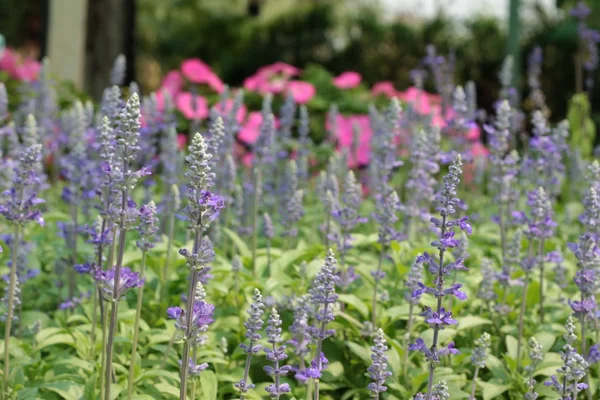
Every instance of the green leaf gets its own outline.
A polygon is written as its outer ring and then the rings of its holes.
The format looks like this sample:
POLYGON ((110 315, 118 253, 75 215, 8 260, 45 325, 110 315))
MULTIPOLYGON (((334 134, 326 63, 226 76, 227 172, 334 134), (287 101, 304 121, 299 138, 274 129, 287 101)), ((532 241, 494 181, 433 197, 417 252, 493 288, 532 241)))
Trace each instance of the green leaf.
POLYGON ((81 385, 71 381, 55 381, 48 383, 44 384, 40 387, 46 390, 51 391, 59 395, 66 400, 80 400, 84 393, 84 387, 81 385))
POLYGON ((347 342, 346 344, 354 354, 355 354, 366 362, 367 364, 371 362, 369 349, 364 347, 357 343, 351 342, 347 342))
POLYGON ((369 310, 367 306, 364 302, 359 299, 356 295, 350 294, 339 294, 339 300, 344 303, 352 306, 361 314, 364 319, 368 318, 369 314, 369 310))
POLYGON ((95 389, 98 379, 97 373, 95 373, 90 376, 86 382, 84 390, 84 394, 83 398, 87 400, 95 399, 96 397, 95 389))
POLYGON ((58 334, 51 336, 47 338, 43 341, 38 343, 36 347, 37 350, 40 350, 46 347, 59 344, 74 346, 75 342, 72 336, 63 332, 62 334, 58 334))
POLYGON ((493 323, 490 320, 476 316, 469 315, 469 316, 458 318, 458 324, 457 331, 461 331, 473 328, 479 326, 493 323))
POLYGON ((483 399, 486 400, 495 399, 503 393, 511 388, 511 385, 502 384, 487 382, 478 381, 476 384, 482 388, 483 399))
POLYGON ((507 335, 509 336, 506 336, 506 342, 507 352, 510 357, 514 360, 516 360, 517 356, 518 347, 518 343, 517 339, 512 336, 507 335))
POLYGON ((161 394, 166 394, 179 398, 179 388, 172 385, 167 384, 167 383, 162 382, 155 385, 154 384, 154 388, 158 390, 161 394))
POLYGON ((204 370, 200 375, 200 381, 202 388, 203 394, 202 398, 205 400, 217 400, 217 386, 218 384, 216 376, 213 371, 209 370, 204 370))
POLYGON ((223 230, 230 238, 234 243, 239 252, 241 257, 246 258, 250 258, 251 256, 251 252, 245 242, 241 239, 237 233, 227 228, 223 228, 223 230))

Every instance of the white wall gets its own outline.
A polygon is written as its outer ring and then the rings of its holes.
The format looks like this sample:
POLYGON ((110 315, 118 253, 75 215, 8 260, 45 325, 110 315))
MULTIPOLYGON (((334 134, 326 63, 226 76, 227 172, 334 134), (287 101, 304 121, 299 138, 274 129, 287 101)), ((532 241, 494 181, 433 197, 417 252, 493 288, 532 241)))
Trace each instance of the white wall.
MULTIPOLYGON (((484 15, 495 16, 502 19, 508 18, 509 0, 380 0, 386 8, 394 12, 405 14, 412 14, 421 17, 429 18, 435 15, 440 4, 445 11, 446 15, 456 18, 462 19, 471 17, 477 15, 484 15)), ((521 0, 522 15, 526 16, 533 4, 536 0, 521 0)), ((549 12, 555 13, 555 0, 538 0, 549 12)))

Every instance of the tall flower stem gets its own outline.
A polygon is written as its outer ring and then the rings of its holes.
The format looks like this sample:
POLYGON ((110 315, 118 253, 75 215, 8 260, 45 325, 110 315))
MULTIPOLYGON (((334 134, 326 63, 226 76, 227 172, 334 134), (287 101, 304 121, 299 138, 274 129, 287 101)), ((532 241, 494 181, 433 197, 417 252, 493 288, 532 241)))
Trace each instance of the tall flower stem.
POLYGON ((474 374, 473 380, 472 382, 471 395, 469 399, 470 400, 475 400, 476 384, 476 382, 478 377, 479 369, 481 368, 477 367, 476 368, 474 374))
MULTIPOLYGON (((105 400, 111 400, 112 368, 112 360, 114 348, 114 339, 116 335, 119 294, 119 285, 126 241, 125 218, 125 211, 127 208, 128 192, 127 188, 122 190, 121 198, 120 227, 118 251, 115 269, 115 274, 112 300, 106 347, 106 355, 105 386, 105 400)), ((125 160, 123 171, 128 171, 128 164, 125 160)))
POLYGON ((252 224, 252 273, 254 277, 256 274, 256 255, 258 236, 258 207, 259 195, 260 173, 256 165, 253 170, 253 193, 251 222, 252 224))
MULTIPOLYGON (((372 301, 372 321, 373 327, 377 326, 377 314, 376 310, 377 306, 377 292, 379 280, 378 278, 375 278, 372 301)), ((381 271, 383 260, 385 253, 386 248, 383 244, 382 246, 379 257, 377 272, 381 271)))
MULTIPOLYGON (((320 326, 319 335, 317 339, 317 344, 316 355, 317 367, 318 371, 322 371, 322 359, 321 357, 323 336, 324 336, 326 325, 326 321, 322 321, 320 326)), ((317 378, 314 383, 315 383, 314 388, 314 400, 319 400, 319 384, 320 380, 317 378)), ((323 312, 323 316, 327 314, 328 308, 329 303, 325 303, 323 312)))
MULTIPOLYGON (((71 225, 72 223, 71 229, 72 241, 71 245, 72 255, 71 254, 73 268, 77 262, 77 244, 78 222, 78 211, 77 206, 71 206, 71 225)), ((75 294, 75 285, 76 287, 75 277, 76 275, 72 273, 68 273, 68 293, 69 299, 73 298, 75 294)))
MULTIPOLYGON (((519 322, 517 344, 517 371, 521 365, 521 355, 522 341, 524 325, 524 318, 525 310, 527 299, 527 291, 529 280, 529 269, 526 273, 523 285, 522 294, 521 305, 519 317, 519 322)), ((529 246, 529 257, 532 257, 533 253, 533 247, 531 243, 529 246)))
MULTIPOLYGON (((191 327, 193 319, 193 311, 195 295, 195 291, 197 283, 198 275, 197 271, 194 268, 191 272, 191 276, 186 308, 186 329, 183 347, 181 370, 180 391, 180 400, 186 400, 189 359, 190 341, 191 327)), ((198 218, 193 245, 193 254, 197 254, 199 249, 202 238, 202 215, 200 214, 198 218)), ((200 193, 196 190, 196 202, 200 201, 200 193)))
POLYGON ((10 372, 10 343, 11 327, 13 316, 13 312, 15 301, 15 291, 17 275, 17 267, 18 253, 20 242, 21 231, 22 227, 17 223, 14 228, 14 234, 12 254, 12 260, 8 292, 8 305, 7 316, 5 324, 4 349, 4 363, 3 388, 2 399, 8 392, 8 388, 10 372))
POLYGON ((543 324, 544 322, 544 259, 543 255, 544 241, 543 239, 539 241, 538 254, 538 258, 540 273, 540 323, 543 324))
MULTIPOLYGON (((414 304, 411 302, 409 306, 409 314, 408 318, 406 334, 407 340, 410 343, 413 322, 414 304)), ((403 360, 403 364, 405 368, 405 372, 407 371, 408 367, 408 354, 409 354, 408 350, 405 350, 403 360)))
MULTIPOLYGON (((444 284, 443 268, 444 264, 444 255, 445 251, 440 247, 439 254, 439 271, 436 282, 438 293, 442 293, 444 284)), ((427 389, 426 400, 431 400, 434 376, 435 365, 432 359, 429 364, 428 384, 427 389)), ((433 330, 433 342, 431 348, 433 352, 437 349, 437 345, 439 332, 439 325, 435 324, 433 330)), ((444 237, 446 230, 446 223, 447 219, 446 215, 443 215, 442 220, 440 237, 444 237)), ((440 316, 442 305, 442 298, 440 295, 437 300, 436 312, 440 316)), ((449 198, 446 198, 444 207, 448 207, 449 198)))
POLYGON ((95 354, 95 335, 97 315, 98 292, 96 289, 96 283, 94 286, 95 288, 92 295, 92 323, 90 335, 91 335, 90 354, 90 358, 93 362, 95 354))
MULTIPOLYGON (((136 309, 136 316, 134 324, 134 333, 132 345, 132 351, 130 361, 128 384, 127 398, 130 399, 133 393, 133 389, 134 371, 136 354, 138 342, 139 332, 139 326, 141 315, 141 311, 143 299, 143 290, 144 286, 140 286, 138 289, 138 295, 136 309)), ((140 279, 144 279, 145 275, 146 261, 146 251, 142 252, 142 256, 140 272, 140 279)))
MULTIPOLYGON (((197 379, 193 379, 192 381, 191 392, 191 397, 190 395, 191 400, 195 400, 196 398, 197 379)), ((197 348, 198 347, 194 346, 192 352, 192 359, 194 363, 196 362, 197 358, 197 348)))
POLYGON ((174 232, 175 218, 175 214, 173 210, 169 214, 168 220, 167 237, 167 247, 165 263, 162 274, 162 279, 163 287, 161 293, 161 304, 165 301, 168 296, 168 273, 171 260, 172 252, 172 248, 174 232))

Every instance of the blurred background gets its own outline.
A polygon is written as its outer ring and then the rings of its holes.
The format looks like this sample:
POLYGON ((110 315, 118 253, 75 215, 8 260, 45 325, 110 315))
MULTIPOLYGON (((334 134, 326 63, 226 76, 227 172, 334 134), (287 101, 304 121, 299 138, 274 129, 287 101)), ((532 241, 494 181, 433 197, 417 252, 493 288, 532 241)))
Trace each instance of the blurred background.
MULTIPOLYGON (((541 83, 553 121, 566 116, 568 100, 575 92, 576 79, 574 61, 579 46, 577 22, 568 12, 575 4, 575 0, 0 0, 0 30, 8 45, 35 59, 50 56, 55 74, 73 83, 75 89, 85 91, 98 99, 107 83, 114 59, 119 53, 127 56, 126 83, 134 79, 145 93, 160 86, 162 77, 171 69, 177 69, 184 58, 198 57, 211 66, 223 81, 233 86, 240 85, 261 66, 282 61, 303 69, 335 75, 348 70, 360 73, 367 88, 380 81, 391 81, 396 88, 403 89, 412 85, 411 71, 421 66, 427 44, 433 44, 454 66, 455 81, 461 83, 471 80, 476 81, 479 106, 490 111, 500 91, 499 71, 507 54, 513 54, 517 75, 515 83, 522 98, 527 99, 527 58, 535 45, 540 45, 544 54, 541 83)), ((592 12, 587 21, 591 28, 600 28, 600 0, 587 0, 592 12)), ((600 92, 596 89, 591 95, 592 110, 600 110, 600 92)))

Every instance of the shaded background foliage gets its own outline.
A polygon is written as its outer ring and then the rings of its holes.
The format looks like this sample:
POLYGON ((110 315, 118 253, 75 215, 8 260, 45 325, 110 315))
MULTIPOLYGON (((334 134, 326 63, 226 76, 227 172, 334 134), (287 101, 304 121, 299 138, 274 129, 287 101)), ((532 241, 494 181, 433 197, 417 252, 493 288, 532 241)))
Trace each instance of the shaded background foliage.
MULTIPOLYGON (((420 65, 427 44, 434 44, 442 55, 454 52, 456 61, 455 80, 462 83, 469 79, 476 81, 480 106, 489 111, 498 94, 498 72, 506 54, 507 28, 504 22, 491 17, 478 16, 466 21, 458 21, 445 16, 443 8, 432 20, 420 20, 404 16, 391 17, 375 3, 366 3, 358 1, 225 0, 136 0, 135 32, 135 74, 131 74, 146 90, 155 89, 159 84, 161 74, 180 65, 181 59, 199 57, 211 65, 225 82, 238 86, 261 66, 278 61, 284 61, 302 68, 317 62, 333 74, 356 69, 368 85, 384 80, 391 80, 398 89, 411 86, 410 71, 420 65)), ((534 17, 522 20, 521 95, 527 97, 525 75, 527 55, 536 44, 544 49, 544 64, 542 83, 554 121, 565 117, 568 103, 564 100, 574 94, 575 80, 573 61, 578 46, 576 21, 568 17, 568 9, 574 4, 574 0, 557 0, 557 6, 564 11, 555 17, 547 14, 541 6, 534 6, 534 17)), ((44 54, 48 0, 0 0, 0 10, 10 10, 10 14, 0 11, 0 27, 9 44, 26 48, 37 58, 44 54)), ((600 0, 589 0, 593 12, 588 22, 592 28, 600 28, 600 0)), ((592 92, 592 110, 600 110, 600 90, 592 92)), ((594 112, 594 119, 600 122, 600 113, 594 112)))

